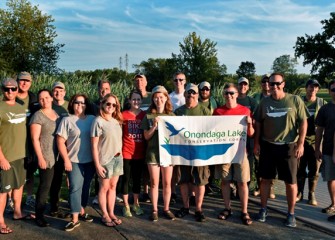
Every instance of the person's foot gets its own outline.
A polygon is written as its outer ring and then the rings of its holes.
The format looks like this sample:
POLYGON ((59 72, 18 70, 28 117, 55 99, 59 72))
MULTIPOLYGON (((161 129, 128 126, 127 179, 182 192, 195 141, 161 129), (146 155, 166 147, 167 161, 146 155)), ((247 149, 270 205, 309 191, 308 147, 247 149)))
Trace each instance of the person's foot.
POLYGON ((158 212, 157 211, 153 211, 150 217, 150 220, 154 222, 158 221, 158 212))
POLYGON ((145 214, 143 213, 145 212, 141 209, 140 205, 138 205, 134 204, 132 207, 133 213, 134 211, 137 216, 145 214))
POLYGON ((260 190, 258 189, 253 192, 253 196, 254 196, 256 197, 260 195, 260 190))
POLYGON ((302 192, 298 192, 296 199, 296 202, 299 202, 303 200, 303 193, 302 192))
POLYGON ((257 221, 262 222, 266 222, 266 218, 268 214, 267 209, 263 208, 261 208, 258 214, 257 221))
POLYGON ((297 227, 296 226, 296 220, 294 214, 292 214, 288 213, 287 216, 285 223, 285 226, 293 228, 297 227))
POLYGON ((168 219, 171 220, 175 220, 175 215, 169 210, 167 211, 163 211, 163 215, 168 219))
POLYGON ((132 217, 132 214, 130 210, 130 206, 128 205, 129 206, 124 206, 123 209, 123 216, 126 217, 132 217))
POLYGON ((316 199, 315 192, 310 192, 308 196, 308 204, 313 206, 317 206, 318 204, 317 200, 316 199))
POLYGON ((189 214, 189 208, 186 208, 182 207, 181 209, 176 212, 176 217, 180 218, 184 218, 183 217, 189 214))
POLYGON ((0 227, 0 234, 9 234, 13 232, 13 230, 11 229, 6 225, 2 227, 0 227))
POLYGON ((196 211, 195 214, 195 220, 198 222, 202 222, 206 221, 206 217, 204 215, 202 211, 196 211))
POLYGON ((86 222, 93 222, 93 219, 89 214, 85 213, 83 214, 79 214, 79 219, 86 222))
POLYGON ((322 213, 333 214, 335 213, 335 207, 332 205, 331 205, 327 207, 322 209, 321 211, 322 213))
POLYGON ((47 227, 51 225, 44 219, 46 218, 36 218, 35 220, 36 224, 40 227, 47 227))
POLYGON ((80 221, 78 221, 75 223, 72 221, 70 221, 65 227, 65 231, 69 232, 70 231, 74 230, 76 227, 80 226, 80 221))

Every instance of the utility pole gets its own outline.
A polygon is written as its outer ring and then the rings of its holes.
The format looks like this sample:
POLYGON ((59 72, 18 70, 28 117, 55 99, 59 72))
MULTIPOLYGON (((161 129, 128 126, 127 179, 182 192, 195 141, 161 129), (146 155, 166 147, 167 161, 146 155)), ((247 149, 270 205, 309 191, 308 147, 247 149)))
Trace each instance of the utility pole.
POLYGON ((126 75, 128 72, 128 55, 126 52, 125 59, 125 65, 126 75))
POLYGON ((123 63, 122 62, 122 57, 120 57, 119 60, 119 70, 122 70, 123 63))

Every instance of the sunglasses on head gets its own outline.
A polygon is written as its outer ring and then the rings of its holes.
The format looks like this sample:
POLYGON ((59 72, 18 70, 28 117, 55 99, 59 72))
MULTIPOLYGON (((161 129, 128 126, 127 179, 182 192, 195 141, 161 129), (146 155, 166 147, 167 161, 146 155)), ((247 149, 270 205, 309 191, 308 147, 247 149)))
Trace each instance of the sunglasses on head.
POLYGON ((3 91, 5 92, 9 92, 11 89, 12 92, 16 92, 17 91, 17 87, 2 87, 3 91))
POLYGON ((106 105, 107 106, 109 107, 112 106, 115 108, 117 105, 116 103, 107 102, 106 105))
POLYGON ((211 90, 207 87, 203 87, 200 91, 209 91, 211 90))
POLYGON ((79 106, 79 104, 84 105, 87 103, 80 101, 74 101, 74 104, 78 104, 79 106))
POLYGON ((197 93, 193 90, 188 90, 187 92, 189 95, 193 94, 191 95, 196 95, 197 93))
POLYGON ((174 79, 174 82, 179 82, 177 81, 181 82, 185 80, 184 79, 174 79))
POLYGON ((231 91, 225 91, 224 94, 227 95, 231 95, 231 96, 235 94, 237 92, 231 91))
POLYGON ((279 82, 269 82, 269 85, 272 86, 277 86, 277 87, 281 85, 283 82, 283 81, 279 82))

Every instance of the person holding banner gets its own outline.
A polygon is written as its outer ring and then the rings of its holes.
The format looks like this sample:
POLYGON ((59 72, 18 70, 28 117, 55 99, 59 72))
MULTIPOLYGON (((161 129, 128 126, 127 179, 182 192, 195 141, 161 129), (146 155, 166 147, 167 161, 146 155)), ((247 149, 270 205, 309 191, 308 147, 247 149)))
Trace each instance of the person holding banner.
POLYGON ((285 83, 284 76, 280 73, 274 73, 270 76, 269 81, 271 96, 262 100, 255 112, 256 128, 254 147, 254 151, 255 155, 259 156, 259 169, 261 180, 261 208, 258 215, 258 221, 265 222, 268 214, 267 209, 267 202, 269 194, 271 181, 275 178, 278 172, 278 179, 285 181, 288 208, 287 217, 285 223, 286 227, 296 227, 296 221, 294 211, 297 193, 297 170, 298 162, 304 151, 304 144, 307 128, 308 111, 302 99, 298 96, 289 94, 284 92, 285 83))
POLYGON ((158 221, 158 203, 159 187, 160 171, 162 172, 164 209, 163 214, 166 218, 171 220, 175 220, 175 216, 169 209, 170 200, 171 196, 171 182, 173 170, 173 165, 165 166, 160 165, 159 151, 158 128, 159 116, 165 115, 169 115, 173 116, 173 107, 170 98, 166 89, 162 86, 158 85, 152 89, 152 98, 150 107, 149 107, 147 115, 144 117, 140 128, 144 130, 144 136, 147 141, 146 161, 148 165, 149 175, 150 173, 151 191, 152 213, 149 219, 153 221, 158 221))
MULTIPOLYGON (((248 204, 248 184, 247 184, 250 180, 250 168, 248 159, 247 148, 240 150, 245 152, 244 157, 240 164, 238 163, 228 163, 224 164, 216 165, 216 178, 221 178, 221 182, 222 196, 224 200, 225 206, 224 210, 219 214, 218 218, 222 220, 228 219, 232 214, 230 194, 230 184, 233 180, 237 182, 238 186, 238 191, 240 199, 241 205, 241 218, 242 222, 246 225, 252 224, 252 220, 249 215, 247 210, 248 204)), ((251 112, 249 108, 244 106, 237 103, 238 91, 237 87, 233 83, 229 83, 224 86, 223 92, 223 96, 225 100, 225 105, 215 109, 213 115, 245 115, 247 123, 247 133, 248 137, 252 137, 254 133, 254 129, 252 123, 252 116, 251 112)))
MULTIPOLYGON (((210 171, 208 166, 185 166, 181 165, 179 168, 180 174, 180 178, 179 182, 183 203, 183 207, 176 212, 177 217, 181 218, 189 214, 189 199, 188 195, 190 191, 189 187, 193 184, 195 192, 195 205, 196 203, 195 217, 196 221, 201 222, 206 220, 202 210, 202 205, 204 197, 205 191, 205 185, 208 184, 208 179, 210 175, 210 171)), ((186 87, 185 94, 186 104, 175 110, 175 114, 178 116, 210 116, 211 114, 210 110, 202 105, 198 101, 199 95, 198 88, 195 84, 189 83, 186 87)))

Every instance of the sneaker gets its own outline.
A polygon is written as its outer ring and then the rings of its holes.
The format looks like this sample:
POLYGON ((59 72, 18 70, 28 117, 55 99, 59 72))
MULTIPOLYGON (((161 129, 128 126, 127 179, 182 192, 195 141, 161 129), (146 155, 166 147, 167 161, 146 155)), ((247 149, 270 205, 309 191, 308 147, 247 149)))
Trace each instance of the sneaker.
POLYGON ((202 222, 206 221, 206 217, 204 215, 202 211, 196 211, 195 214, 195 218, 197 222, 202 222))
POLYGON ((132 207, 133 213, 134 211, 137 216, 145 214, 143 213, 145 212, 141 209, 140 205, 135 205, 135 203, 132 207))
POLYGON ((163 211, 163 215, 168 219, 171 220, 175 220, 175 215, 169 210, 167 211, 163 211))
POLYGON ((287 218, 285 222, 285 226, 293 228, 296 227, 296 220, 294 214, 292 214, 288 213, 287 216, 287 218))
POLYGON ((335 213, 335 207, 332 205, 331 205, 327 207, 322 209, 322 211, 321 209, 322 213, 333 214, 335 213))
POLYGON ((72 221, 70 221, 65 227, 65 231, 69 232, 70 231, 74 230, 76 227, 80 226, 80 221, 78 221, 75 223, 72 221))
POLYGON ((267 210, 263 208, 261 208, 258 215, 257 220, 257 221, 262 222, 266 222, 266 218, 268 214, 267 210))
POLYGON ((124 206, 123 209, 123 216, 126 217, 132 217, 132 216, 129 205, 128 206, 124 206))
POLYGON ((96 195, 92 202, 92 204, 97 205, 99 205, 98 195, 97 197, 96 195))
POLYGON ((31 196, 27 196, 25 204, 28 206, 32 208, 35 208, 35 199, 33 195, 29 195, 31 196))
POLYGON ((154 222, 158 221, 158 213, 155 211, 153 211, 150 217, 150 220, 154 222))
POLYGON ((117 196, 116 197, 116 202, 119 203, 123 203, 123 199, 117 196))
POLYGON ((79 214, 79 219, 86 222, 93 222, 93 219, 89 214, 85 213, 83 214, 79 214))
POLYGON ((14 211, 14 203, 12 199, 13 198, 8 198, 7 200, 6 207, 5 211, 8 213, 13 213, 14 211))
POLYGON ((186 208, 182 207, 181 209, 176 212, 176 216, 179 218, 183 218, 185 216, 189 214, 189 208, 186 208))

